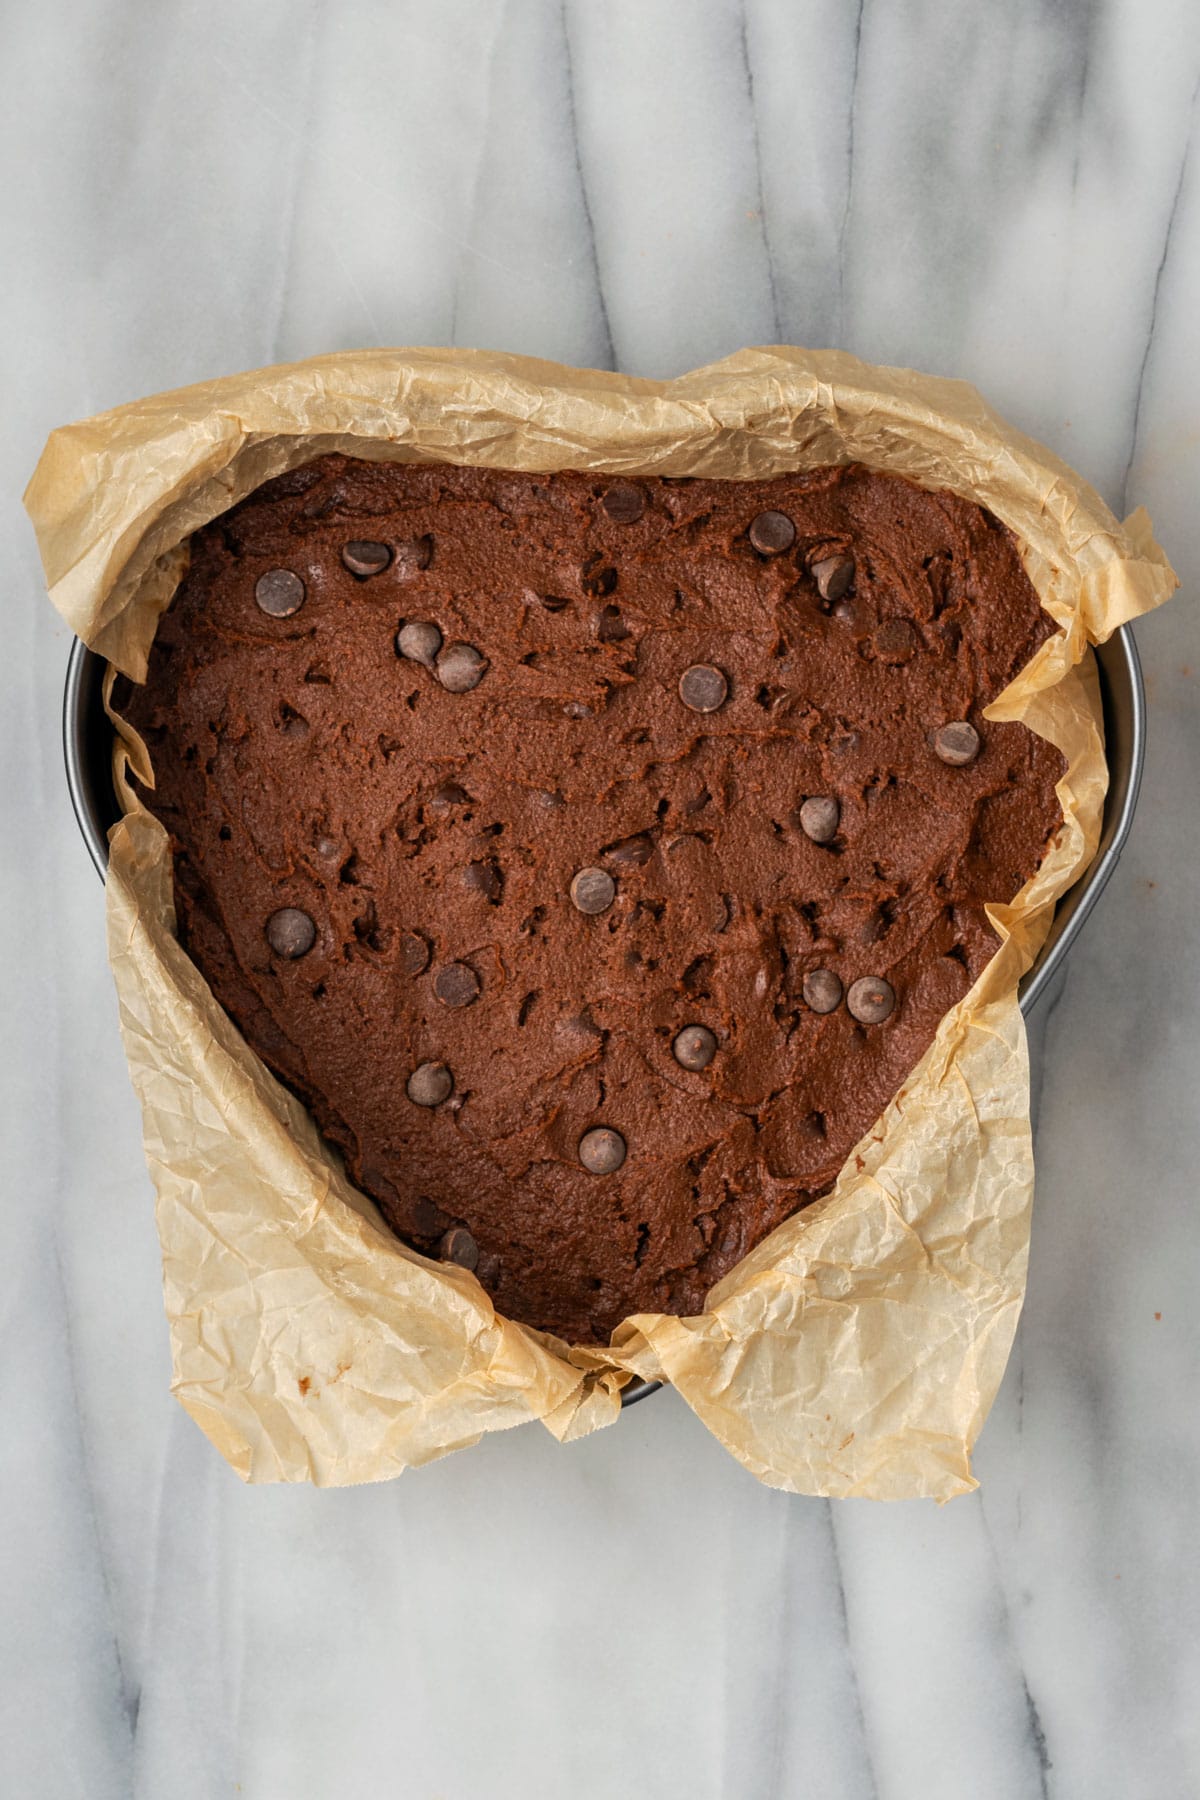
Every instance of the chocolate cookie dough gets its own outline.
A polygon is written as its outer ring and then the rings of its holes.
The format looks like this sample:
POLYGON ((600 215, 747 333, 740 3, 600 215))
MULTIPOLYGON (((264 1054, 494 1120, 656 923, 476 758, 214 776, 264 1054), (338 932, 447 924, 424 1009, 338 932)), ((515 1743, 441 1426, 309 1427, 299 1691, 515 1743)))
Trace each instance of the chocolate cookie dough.
POLYGON ((525 474, 326 457, 270 483, 193 537, 189 571, 159 629, 146 684, 117 696, 149 747, 158 785, 145 798, 171 835, 181 939, 253 1049, 305 1102, 398 1234, 421 1251, 473 1269, 502 1312, 575 1341, 601 1341, 627 1313, 699 1311, 711 1286, 783 1219, 825 1191, 997 947, 983 907, 1011 899, 1037 867, 1058 822, 1059 753, 1019 725, 989 722, 983 712, 1051 631, 1007 529, 974 503, 854 466, 750 482, 525 474))

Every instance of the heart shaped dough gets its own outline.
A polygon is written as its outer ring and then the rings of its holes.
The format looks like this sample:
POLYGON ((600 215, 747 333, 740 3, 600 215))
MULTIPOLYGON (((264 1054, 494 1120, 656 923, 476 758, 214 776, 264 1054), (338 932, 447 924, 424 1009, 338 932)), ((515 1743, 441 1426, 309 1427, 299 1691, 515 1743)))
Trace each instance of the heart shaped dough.
POLYGON ((984 721, 983 712, 1052 631, 1007 529, 979 505, 856 465, 753 481, 520 474, 440 465, 378 464, 331 454, 272 481, 192 538, 190 568, 158 630, 145 685, 114 696, 149 748, 157 783, 145 800, 171 833, 182 941, 254 1050, 306 1103, 397 1232, 416 1248, 473 1269, 503 1313, 576 1342, 602 1341, 631 1312, 698 1313, 710 1287, 784 1218, 826 1191, 997 947, 984 906, 1010 900, 1035 871, 1059 822, 1060 753, 1019 724, 984 721))

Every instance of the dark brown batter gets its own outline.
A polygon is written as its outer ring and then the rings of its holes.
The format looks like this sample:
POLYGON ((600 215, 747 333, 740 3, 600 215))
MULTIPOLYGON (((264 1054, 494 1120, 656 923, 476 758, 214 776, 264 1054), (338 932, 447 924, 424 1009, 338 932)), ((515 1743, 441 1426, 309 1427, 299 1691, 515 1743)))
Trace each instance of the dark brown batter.
POLYGON ((160 627, 145 687, 124 690, 124 709, 148 742, 159 785, 148 801, 172 835, 182 940, 253 1048, 306 1103, 401 1237, 476 1270, 502 1312, 578 1341, 602 1340, 627 1313, 699 1311, 708 1289, 777 1224, 830 1186, 855 1142, 874 1122, 995 949, 983 903, 1009 900, 1036 868, 1058 823, 1059 753, 1020 726, 988 724, 981 715, 1051 630, 1007 530, 978 506, 855 466, 757 482, 541 476, 324 458, 268 485, 194 537, 190 570, 160 627))

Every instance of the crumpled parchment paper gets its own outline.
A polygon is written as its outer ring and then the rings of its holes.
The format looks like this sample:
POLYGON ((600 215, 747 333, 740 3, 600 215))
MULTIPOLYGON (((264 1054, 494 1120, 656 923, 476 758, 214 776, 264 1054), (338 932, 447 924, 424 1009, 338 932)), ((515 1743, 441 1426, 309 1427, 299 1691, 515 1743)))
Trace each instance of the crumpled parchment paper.
POLYGON ((967 385, 863 364, 844 353, 751 349, 670 382, 652 382, 483 352, 402 349, 335 354, 156 396, 53 433, 26 495, 54 604, 86 643, 136 680, 186 560, 187 535, 272 476, 332 449, 375 460, 444 460, 509 468, 750 477, 856 459, 983 502, 1013 529, 1042 602, 1060 627, 989 713, 1025 722, 1064 751, 1063 823, 1041 869, 1012 904, 991 909, 1003 945, 823 1200, 778 1228, 717 1287, 699 1317, 639 1315, 622 1323, 609 1350, 572 1348, 498 1316, 473 1276, 400 1245, 322 1143, 308 1114, 252 1054, 176 941, 167 839, 124 782, 125 758, 147 769, 145 748, 130 736, 116 756, 127 815, 113 832, 107 889, 110 953, 156 1197, 176 1396, 244 1478, 341 1484, 380 1479, 476 1441, 483 1433, 537 1418, 563 1441, 613 1422, 631 1376, 670 1380, 725 1447, 766 1484, 810 1494, 948 1498, 973 1487, 968 1455, 999 1385, 1023 1298, 1033 1182, 1026 1040, 1015 993, 1061 894, 1094 854, 1107 778, 1088 645, 1167 598, 1177 582, 1141 510, 1121 526, 1089 487, 1046 450, 1007 427, 967 385))

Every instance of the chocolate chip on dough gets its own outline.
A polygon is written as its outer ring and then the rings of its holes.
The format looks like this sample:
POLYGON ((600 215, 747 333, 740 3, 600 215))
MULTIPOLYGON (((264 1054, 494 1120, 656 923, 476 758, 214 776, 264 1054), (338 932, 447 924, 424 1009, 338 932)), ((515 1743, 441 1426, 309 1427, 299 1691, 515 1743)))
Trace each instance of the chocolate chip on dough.
POLYGON ((480 979, 475 970, 465 963, 453 962, 440 970, 434 981, 434 990, 438 999, 448 1008, 459 1009, 470 1005, 477 999, 481 989, 480 979))
POLYGON ((258 578, 255 587, 255 599, 260 610, 270 617, 281 619, 290 617, 297 613, 304 604, 306 596, 305 583, 296 573, 288 569, 279 568, 268 571, 258 578))
POLYGON ((417 1065, 408 1079, 406 1086, 407 1096, 415 1105, 426 1108, 435 1108, 447 1099, 453 1090, 453 1077, 446 1065, 432 1060, 417 1065))
POLYGON ((405 623, 398 632, 396 638, 396 648, 400 656, 429 668, 433 667, 443 642, 441 630, 433 621, 413 620, 405 623))
POLYGON ((981 747, 981 741, 978 731, 967 721, 955 721, 944 725, 934 732, 932 742, 936 755, 945 763, 951 766, 966 766, 976 758, 981 747))
POLYGON ((429 943, 418 932, 408 931, 401 936, 401 960, 406 973, 414 977, 423 973, 428 966, 431 959, 431 949, 429 943))
POLYGON ((806 973, 802 982, 802 995, 805 1003, 813 1012, 824 1015, 833 1012, 840 1005, 843 994, 843 985, 840 979, 833 971, 826 968, 817 968, 806 973))
POLYGON ((374 541, 354 540, 344 545, 341 554, 343 564, 353 574, 361 578, 366 578, 381 573, 391 561, 391 551, 387 545, 374 541))
POLYGON ((711 1063, 718 1047, 718 1040, 712 1031, 701 1025, 693 1024, 685 1027, 677 1034, 672 1043, 672 1052, 675 1060, 682 1067, 690 1071, 701 1071, 711 1063))
POLYGON ((769 556, 783 553, 793 544, 796 534, 794 522, 786 513, 774 510, 767 510, 758 514, 751 522, 748 533, 751 543, 761 554, 769 556))
POLYGON ((572 880, 569 892, 572 903, 579 912, 589 915, 597 915, 607 910, 615 897, 616 887, 612 876, 605 870, 595 867, 588 867, 579 871, 572 880))
POLYGON ((703 713, 715 712, 723 705, 728 695, 728 679, 722 671, 712 666, 698 664, 688 668, 680 678, 678 690, 682 701, 689 709, 703 713))
POLYGON ((602 853, 607 861, 618 867, 640 867, 650 860, 654 852, 654 840, 646 833, 638 833, 618 841, 606 847, 602 853))
POLYGON ((470 1271, 474 1271, 478 1265, 479 1255, 478 1245, 472 1234, 464 1228, 456 1227, 444 1234, 438 1245, 438 1252, 441 1259, 453 1263, 470 1271))
POLYGON ((802 830, 812 842, 823 845, 829 843, 836 836, 840 821, 840 805, 837 799, 831 796, 814 796, 805 800, 800 808, 799 819, 802 830))
POLYGON ((311 950, 316 939, 316 927, 310 916, 299 908, 285 907, 272 913, 266 923, 266 935, 271 948, 278 955, 289 960, 298 959, 311 950))
POLYGON ((853 1017, 863 1024, 877 1024, 887 1019, 894 1009, 896 996, 890 984, 881 977, 865 976, 851 984, 846 999, 847 1008, 853 1017))
POLYGON ((609 486, 602 498, 602 505, 606 514, 612 522, 625 524, 635 522, 642 517, 645 507, 645 497, 642 489, 632 482, 618 481, 609 486))
POLYGON ((627 1149, 625 1141, 619 1133, 607 1127, 595 1127, 586 1132, 579 1141, 578 1153, 581 1164, 590 1172, 597 1175, 612 1173, 621 1167, 626 1157, 627 1149))
POLYGON ((460 694, 471 690, 478 685, 488 667, 487 660, 480 651, 471 645, 457 643, 444 648, 436 658, 436 674, 443 688, 450 693, 460 694))
POLYGON ((811 572, 822 599, 831 602, 839 600, 846 594, 854 580, 856 569, 854 558, 846 556, 834 555, 821 558, 811 565, 811 572))

